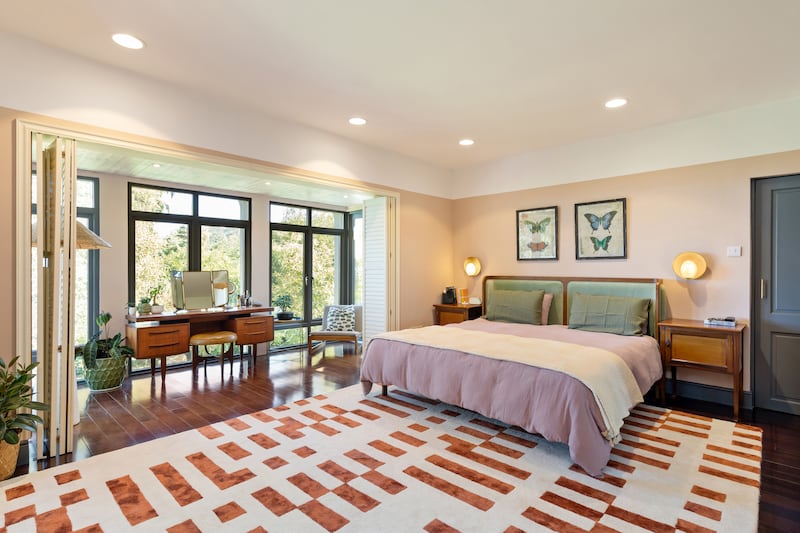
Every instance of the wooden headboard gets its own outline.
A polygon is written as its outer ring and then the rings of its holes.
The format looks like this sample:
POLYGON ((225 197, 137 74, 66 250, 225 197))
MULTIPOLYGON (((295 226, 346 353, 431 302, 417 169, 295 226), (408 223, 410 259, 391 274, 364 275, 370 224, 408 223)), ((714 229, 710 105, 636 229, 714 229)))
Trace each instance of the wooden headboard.
POLYGON ((483 280, 483 308, 485 313, 487 302, 491 301, 493 290, 517 290, 522 291, 543 290, 554 295, 553 301, 548 316, 548 324, 568 324, 570 307, 573 295, 577 292, 586 294, 646 298, 651 299, 647 334, 656 338, 658 334, 657 324, 660 319, 661 303, 661 280, 653 278, 610 278, 554 277, 502 276, 485 276, 483 280))

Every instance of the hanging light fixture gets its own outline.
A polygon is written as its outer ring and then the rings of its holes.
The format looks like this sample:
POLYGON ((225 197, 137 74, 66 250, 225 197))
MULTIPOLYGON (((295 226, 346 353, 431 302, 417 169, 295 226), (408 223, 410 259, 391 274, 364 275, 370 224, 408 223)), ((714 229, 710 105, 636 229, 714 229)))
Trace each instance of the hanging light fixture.
MULTIPOLYGON (((76 220, 76 248, 81 249, 98 249, 111 248, 112 246, 106 241, 83 224, 80 220, 76 220)), ((32 246, 37 247, 37 221, 33 222, 31 237, 32 235, 32 246)))

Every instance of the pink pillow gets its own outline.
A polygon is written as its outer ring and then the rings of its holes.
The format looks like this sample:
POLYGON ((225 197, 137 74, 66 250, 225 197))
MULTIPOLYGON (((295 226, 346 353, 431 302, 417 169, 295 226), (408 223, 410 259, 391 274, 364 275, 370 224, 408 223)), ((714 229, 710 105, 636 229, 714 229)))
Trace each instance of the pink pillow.
POLYGON ((548 325, 548 319, 550 307, 553 299, 553 293, 546 293, 543 295, 542 308, 541 321, 541 325, 548 325))

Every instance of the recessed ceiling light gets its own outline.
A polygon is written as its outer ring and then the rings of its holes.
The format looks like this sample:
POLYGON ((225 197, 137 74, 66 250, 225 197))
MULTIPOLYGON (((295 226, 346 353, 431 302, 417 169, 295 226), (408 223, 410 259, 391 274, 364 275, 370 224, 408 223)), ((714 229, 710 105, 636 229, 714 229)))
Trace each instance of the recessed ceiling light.
POLYGON ((123 47, 130 49, 142 49, 144 46, 144 42, 137 38, 129 34, 119 33, 112 35, 112 40, 117 44, 123 47))
POLYGON ((606 102, 605 105, 606 108, 618 108, 623 106, 627 104, 627 100, 623 98, 615 98, 606 102))
POLYGON ((349 123, 352 125, 359 126, 364 125, 367 123, 366 119, 365 119, 361 117, 353 117, 349 119, 349 123))
POLYGON ((160 168, 161 166, 161 164, 156 162, 151 165, 155 168, 160 168))
POLYGON ((271 182, 267 181, 264 184, 267 186, 271 186, 271 182))
POLYGON ((476 142, 472 139, 462 139, 457 143, 462 146, 470 146, 474 144, 476 142))

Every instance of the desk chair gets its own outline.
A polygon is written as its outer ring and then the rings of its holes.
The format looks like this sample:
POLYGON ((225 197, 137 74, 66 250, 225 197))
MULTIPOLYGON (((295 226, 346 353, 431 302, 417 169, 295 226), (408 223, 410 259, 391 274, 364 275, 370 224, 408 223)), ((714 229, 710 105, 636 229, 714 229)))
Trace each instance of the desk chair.
POLYGON ((221 372, 221 377, 224 377, 224 361, 226 358, 230 360, 231 374, 233 373, 234 353, 234 346, 237 341, 237 334, 230 331, 213 331, 194 334, 190 337, 189 341, 192 351, 192 375, 194 377, 201 358, 203 359, 204 371, 204 375, 206 372, 206 362, 209 357, 219 357, 221 372), (220 345, 221 349, 219 355, 212 355, 208 353, 208 346, 220 345), (199 347, 204 345, 206 354, 201 356, 199 347))
POLYGON ((343 341, 354 342, 354 352, 358 354, 358 343, 363 331, 363 308, 359 305, 328 305, 324 307, 323 314, 322 330, 311 331, 308 336, 308 346, 307 363, 311 364, 312 346, 312 341, 343 341), (352 321, 349 320, 350 310, 352 310, 352 321))

